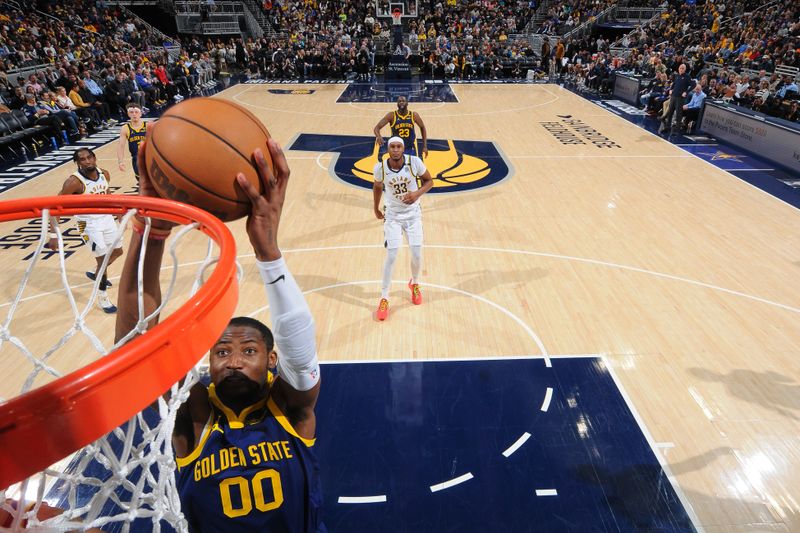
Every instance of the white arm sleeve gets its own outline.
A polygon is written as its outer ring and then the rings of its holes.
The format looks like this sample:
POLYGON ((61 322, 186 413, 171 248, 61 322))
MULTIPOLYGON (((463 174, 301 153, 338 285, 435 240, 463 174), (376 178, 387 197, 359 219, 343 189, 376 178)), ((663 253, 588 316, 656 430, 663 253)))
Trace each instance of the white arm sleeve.
POLYGON ((306 391, 314 387, 320 378, 320 370, 316 350, 314 322, 306 302, 295 280, 282 257, 274 261, 267 262, 255 261, 265 285, 273 320, 273 333, 278 351, 278 375, 297 391, 306 391))

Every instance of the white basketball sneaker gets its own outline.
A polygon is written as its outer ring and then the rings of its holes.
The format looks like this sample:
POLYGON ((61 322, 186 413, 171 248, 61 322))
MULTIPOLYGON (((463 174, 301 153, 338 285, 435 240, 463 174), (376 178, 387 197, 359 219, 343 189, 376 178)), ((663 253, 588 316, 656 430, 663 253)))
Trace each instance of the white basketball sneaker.
POLYGON ((100 309, 109 314, 117 312, 117 307, 111 302, 106 292, 99 292, 98 295, 97 304, 100 309))

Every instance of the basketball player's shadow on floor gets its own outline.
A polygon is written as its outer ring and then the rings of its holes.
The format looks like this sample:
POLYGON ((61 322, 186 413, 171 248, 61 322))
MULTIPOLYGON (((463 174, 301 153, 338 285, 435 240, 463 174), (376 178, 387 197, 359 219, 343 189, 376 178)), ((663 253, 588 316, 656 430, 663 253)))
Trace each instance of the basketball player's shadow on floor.
MULTIPOLYGON (((684 510, 683 504, 673 491, 665 490, 671 484, 665 471, 657 464, 640 464, 628 465, 619 469, 607 468, 596 463, 577 466, 573 472, 574 477, 585 484, 602 487, 597 504, 610 507, 616 516, 623 520, 619 523, 620 531, 652 531, 689 532, 695 530, 684 510)), ((670 470, 676 475, 700 470, 718 458, 723 456, 732 454, 733 450, 727 447, 718 447, 702 454, 671 465, 670 470)), ((705 508, 721 508, 716 499, 703 494, 689 493, 692 504, 698 507, 698 500, 714 500, 699 506, 705 508)), ((742 504, 731 500, 730 504, 742 504)))
MULTIPOLYGON (((450 211, 457 209, 462 209, 470 207, 477 203, 482 204, 499 196, 501 196, 501 192, 487 192, 482 190, 477 194, 435 194, 427 193, 422 199, 422 207, 425 214, 434 214, 439 212, 450 211)), ((470 210, 464 212, 474 213, 475 211, 470 210)))
POLYGON ((373 303, 376 307, 380 294, 380 289, 377 284, 372 286, 363 284, 341 285, 348 282, 345 280, 323 276, 312 276, 296 275, 295 278, 299 286, 305 291, 314 290, 314 294, 352 306, 356 308, 373 310, 373 303))
MULTIPOLYGON (((38 264, 31 272, 26 282, 26 286, 22 296, 23 299, 36 295, 55 293, 59 291, 63 292, 64 288, 61 277, 61 269, 58 263, 58 256, 54 256, 47 261, 40 259, 38 264)), ((30 265, 26 262, 20 261, 19 266, 15 265, 5 268, 3 272, 4 290, 0 295, 1 303, 13 301, 25 276, 25 269, 30 265)), ((68 281, 73 290, 81 285, 84 281, 89 282, 88 278, 79 279, 81 271, 74 271, 74 267, 67 263, 67 275, 68 281)), ((94 270, 93 266, 85 270, 94 270)))
POLYGON ((308 245, 323 246, 323 243, 329 243, 334 239, 350 233, 363 231, 373 229, 376 235, 375 246, 382 244, 380 240, 382 237, 382 227, 381 222, 374 217, 370 219, 355 220, 333 225, 327 225, 321 228, 305 234, 286 238, 285 248, 301 248, 308 245))
POLYGON ((310 244, 318 244, 323 241, 330 240, 351 233, 375 228, 380 236, 380 223, 371 212, 372 202, 366 195, 362 196, 351 194, 319 194, 310 192, 305 194, 308 206, 315 212, 325 208, 320 203, 335 203, 343 208, 338 211, 344 215, 338 219, 347 221, 332 225, 326 224, 312 232, 287 239, 286 245, 292 247, 300 247, 310 244))
POLYGON ((367 321, 377 321, 376 312, 380 294, 379 284, 357 284, 334 286, 347 282, 344 280, 320 276, 296 276, 297 283, 305 290, 323 289, 312 293, 328 300, 339 302, 350 307, 347 311, 339 314, 336 318, 334 327, 328 331, 326 345, 327 349, 336 349, 337 339, 349 338, 353 331, 357 331, 364 326, 367 321))
MULTIPOLYGON (((464 242, 470 242, 465 248, 490 248, 494 250, 498 248, 511 250, 532 251, 537 242, 527 231, 521 231, 519 224, 501 225, 495 219, 487 228, 487 223, 472 217, 463 221, 451 213, 440 212, 438 215, 423 206, 424 213, 423 220, 427 237, 429 229, 435 232, 438 227, 447 227, 451 233, 450 242, 435 242, 438 244, 458 245, 464 242), (486 240, 482 242, 475 242, 475 236, 485 236, 486 240), (502 235, 502 245, 498 245, 496 239, 502 235)), ((435 241, 429 239, 432 245, 435 241)))
MULTIPOLYGON (((537 267, 523 270, 482 270, 470 272, 461 272, 456 275, 461 280, 454 284, 450 283, 450 287, 466 293, 482 295, 494 289, 504 287, 525 286, 537 280, 547 277, 551 272, 546 269, 537 267)), ((457 292, 444 290, 437 298, 444 300, 463 297, 457 292)), ((422 287, 424 288, 424 280, 423 278, 422 287)))
POLYGON ((304 196, 307 203, 310 208, 315 211, 323 207, 319 204, 335 204, 350 209, 370 209, 372 206, 372 199, 371 194, 366 188, 363 195, 339 193, 338 194, 324 193, 306 192, 304 196))
POLYGON ((758 372, 750 370, 734 369, 725 374, 702 368, 690 368, 689 373, 707 382, 717 382, 723 384, 730 395, 752 404, 757 404, 763 408, 793 420, 800 420, 800 383, 791 378, 773 371, 758 372))
MULTIPOLYGON (((64 312, 72 315, 71 304, 65 288, 62 282, 60 267, 47 270, 43 268, 39 270, 35 269, 25 284, 25 288, 19 299, 25 309, 25 322, 32 325, 37 316, 42 316, 42 326, 46 329, 53 316, 53 308, 58 313, 64 312), (40 296, 46 296, 47 305, 36 305, 35 302, 41 302, 40 296), (27 311, 29 304, 34 304, 32 312, 27 311)), ((67 269, 67 282, 78 311, 82 312, 91 296, 94 282, 84 275, 86 271, 94 271, 93 267, 87 265, 85 269, 71 267, 67 269)), ((8 284, 0 295, 0 304, 13 302, 16 298, 23 276, 13 272, 6 280, 8 284)), ((116 289, 112 287, 109 294, 113 301, 116 302, 116 289)), ((114 286, 119 282, 113 275, 108 277, 114 286)))

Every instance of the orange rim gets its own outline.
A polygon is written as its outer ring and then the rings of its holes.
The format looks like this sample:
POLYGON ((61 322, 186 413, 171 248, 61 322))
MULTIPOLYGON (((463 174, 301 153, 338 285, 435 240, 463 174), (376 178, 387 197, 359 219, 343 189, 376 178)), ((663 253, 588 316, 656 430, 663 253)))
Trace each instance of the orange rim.
POLYGON ((117 195, 89 196, 82 195, 32 198, 0 202, 0 222, 41 217, 43 209, 50 209, 51 216, 73 216, 79 214, 103 214, 122 215, 131 208, 139 209, 139 214, 183 224, 200 223, 199 230, 215 240, 219 247, 219 260, 212 274, 198 292, 176 311, 145 334, 135 338, 118 349, 92 363, 50 383, 0 404, 0 489, 30 476, 107 433, 141 411, 188 372, 215 342, 233 315, 238 299, 235 259, 235 242, 231 233, 222 221, 203 210, 178 202, 156 198, 117 195))

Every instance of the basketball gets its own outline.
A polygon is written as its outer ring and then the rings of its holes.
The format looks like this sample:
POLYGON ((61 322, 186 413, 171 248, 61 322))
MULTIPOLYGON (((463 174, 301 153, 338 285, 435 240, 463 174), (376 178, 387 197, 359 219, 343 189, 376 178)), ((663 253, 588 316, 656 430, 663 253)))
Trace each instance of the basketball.
POLYGON ((251 203, 245 192, 236 182, 236 174, 241 171, 258 191, 263 191, 253 156, 253 150, 260 148, 271 167, 270 155, 266 144, 271 135, 261 122, 249 111, 232 101, 210 98, 193 98, 177 104, 164 113, 149 135, 145 153, 145 162, 147 174, 160 196, 196 206, 213 214, 224 221, 236 220, 249 214, 251 203))

